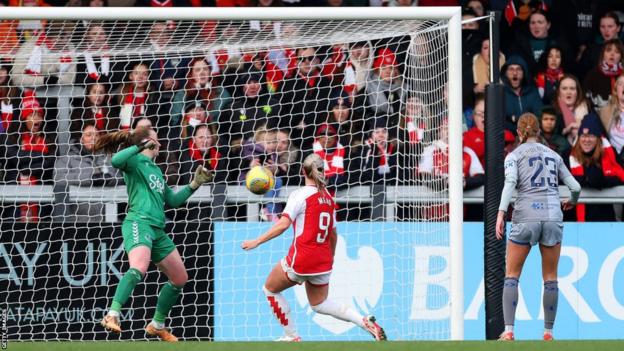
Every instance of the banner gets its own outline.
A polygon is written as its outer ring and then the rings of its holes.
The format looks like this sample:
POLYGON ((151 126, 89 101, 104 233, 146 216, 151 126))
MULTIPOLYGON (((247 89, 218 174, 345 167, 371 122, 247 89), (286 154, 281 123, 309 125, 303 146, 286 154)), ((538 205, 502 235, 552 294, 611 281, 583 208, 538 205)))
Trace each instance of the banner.
MULTIPOLYGON (((441 238, 441 228, 431 232, 432 224, 365 222, 339 222, 338 227, 339 238, 330 288, 330 297, 349 305, 363 314, 373 313, 386 330, 389 339, 448 339, 450 335, 449 316, 448 241, 441 238)), ((621 337, 621 326, 624 319, 624 245, 624 225, 620 223, 566 223, 559 273, 559 306, 554 335, 559 339, 615 339, 621 337)), ((255 238, 271 224, 215 223, 215 340, 272 340, 284 333, 273 316, 261 289, 271 269, 286 254, 293 237, 290 231, 250 252, 239 249, 243 239, 255 238)), ((483 223, 465 223, 464 228, 464 275, 465 339, 484 340, 483 223)), ((369 340, 370 336, 351 324, 314 313, 308 305, 304 287, 296 287, 283 293, 292 308, 291 313, 303 340, 369 340)), ((538 247, 533 247, 520 280, 520 300, 517 312, 516 335, 517 339, 541 339, 543 328, 541 261, 538 247)))
MULTIPOLYGON (((33 224, 2 222, 0 246, 0 302, 6 310, 9 339, 41 340, 48 339, 94 340, 107 339, 145 339, 143 328, 154 314, 159 287, 168 279, 152 265, 141 283, 137 285, 121 316, 123 332, 121 336, 105 332, 99 323, 111 302, 116 287, 124 272, 128 269, 127 256, 123 251, 121 227, 107 224, 100 226, 81 224, 77 227, 58 223, 41 223, 33 224)), ((211 224, 189 223, 168 224, 165 230, 173 239, 185 263, 190 280, 184 288, 180 303, 173 308, 167 323, 178 337, 194 339, 212 339, 211 304, 212 299, 211 240, 211 224)))

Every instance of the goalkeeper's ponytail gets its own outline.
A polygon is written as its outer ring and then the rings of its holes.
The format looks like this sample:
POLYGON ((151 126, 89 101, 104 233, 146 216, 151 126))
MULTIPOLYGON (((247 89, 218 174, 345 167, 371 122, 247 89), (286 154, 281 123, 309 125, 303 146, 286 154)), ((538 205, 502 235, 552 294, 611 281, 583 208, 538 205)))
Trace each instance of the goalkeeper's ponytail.
POLYGON ((323 161, 319 155, 313 153, 309 155, 304 159, 303 166, 304 172, 306 177, 313 180, 319 192, 326 192, 326 187, 323 161))
POLYGON ((103 150, 106 154, 111 154, 117 151, 121 147, 126 147, 134 145, 138 145, 145 139, 149 137, 150 133, 150 128, 146 127, 140 127, 133 130, 122 130, 101 135, 94 147, 94 153, 103 150))

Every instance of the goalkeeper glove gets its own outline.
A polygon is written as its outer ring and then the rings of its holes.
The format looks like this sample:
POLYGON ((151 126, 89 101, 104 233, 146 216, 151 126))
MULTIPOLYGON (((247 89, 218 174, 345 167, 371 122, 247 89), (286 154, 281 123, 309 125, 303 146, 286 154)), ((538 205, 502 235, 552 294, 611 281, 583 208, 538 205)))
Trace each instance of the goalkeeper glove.
POLYGON ((213 174, 208 169, 201 165, 196 169, 196 170, 195 174, 193 178, 193 179, 189 185, 192 190, 196 190, 198 188, 203 184, 212 180, 213 178, 213 174))

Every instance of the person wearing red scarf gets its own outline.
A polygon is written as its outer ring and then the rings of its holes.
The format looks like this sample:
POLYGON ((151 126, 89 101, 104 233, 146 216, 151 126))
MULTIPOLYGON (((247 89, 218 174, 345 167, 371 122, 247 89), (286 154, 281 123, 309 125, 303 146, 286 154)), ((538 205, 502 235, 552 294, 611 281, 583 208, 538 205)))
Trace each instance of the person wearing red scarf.
POLYGON ((192 178, 197 167, 202 165, 208 169, 214 171, 215 176, 214 181, 216 182, 225 180, 227 173, 226 166, 222 155, 225 154, 224 150, 217 145, 217 137, 212 127, 206 123, 195 126, 193 135, 187 142, 185 147, 180 156, 179 179, 178 184, 187 184, 192 178))
POLYGON ((615 82, 618 76, 623 73, 624 46, 619 39, 613 39, 605 42, 603 47, 598 65, 588 72, 583 83, 583 87, 596 109, 599 110, 607 105, 610 96, 615 86, 615 82))
POLYGON ((315 141, 312 148, 314 153, 320 156, 323 161, 326 183, 331 191, 335 191, 339 187, 347 182, 348 176, 346 169, 348 168, 347 161, 347 153, 344 146, 338 142, 338 138, 336 128, 329 124, 323 124, 317 129, 315 141))
POLYGON ((129 82, 122 87, 119 96, 119 103, 121 107, 119 114, 120 121, 119 126, 120 129, 129 129, 133 127, 135 121, 146 114, 146 104, 149 92, 149 70, 147 65, 143 63, 137 63, 133 68, 129 75, 129 82))
POLYGON ((354 158, 362 163, 359 169, 353 169, 356 163, 352 161, 352 171, 361 173, 360 181, 364 183, 379 183, 390 182, 396 179, 397 169, 397 156, 398 154, 396 142, 388 140, 388 130, 387 119, 380 117, 370 121, 370 136, 364 143, 361 148, 361 157, 354 158))
MULTIPOLYGON (((43 109, 32 91, 26 91, 22 99, 19 128, 16 133, 10 133, 12 146, 9 146, 8 154, 14 154, 16 158, 17 178, 17 183, 24 186, 41 184, 52 181, 55 158, 54 159, 55 151, 54 144, 48 140, 44 131, 43 109)), ((20 221, 27 222, 37 222, 41 216, 39 205, 34 203, 19 204, 18 217, 20 221)))
POLYGON ((550 105, 553 98, 557 83, 563 77, 564 73, 562 66, 562 62, 563 56, 561 47, 556 46, 551 46, 545 50, 538 63, 538 72, 535 78, 535 83, 542 100, 545 105, 550 105))
POLYGON ((83 100, 79 100, 78 105, 74 107, 71 117, 73 124, 80 124, 86 121, 92 121, 97 129, 100 131, 105 131, 115 129, 109 117, 109 107, 107 85, 100 83, 94 83, 86 86, 87 97, 83 100))
MULTIPOLYGON (((579 130, 579 136, 571 151, 568 159, 570 171, 583 188, 601 189, 624 184, 624 169, 616 162, 615 152, 607 139, 602 136, 602 129, 600 119, 593 111, 585 117, 581 123, 579 130)), ((607 204, 580 204, 574 209, 566 213, 579 222, 592 221, 614 221, 615 217, 613 205, 607 204)))

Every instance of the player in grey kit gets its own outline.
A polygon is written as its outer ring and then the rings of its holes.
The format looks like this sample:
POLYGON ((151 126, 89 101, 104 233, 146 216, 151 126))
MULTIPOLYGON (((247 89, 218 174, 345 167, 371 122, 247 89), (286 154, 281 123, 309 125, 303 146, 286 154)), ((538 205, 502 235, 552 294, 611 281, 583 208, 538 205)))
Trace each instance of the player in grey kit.
POLYGON ((543 340, 553 340, 552 330, 556 314, 558 297, 557 270, 561 247, 563 228, 563 216, 561 208, 567 210, 575 205, 580 194, 581 187, 564 164, 562 158, 548 147, 538 142, 540 126, 537 117, 529 112, 518 118, 517 131, 521 144, 505 158, 505 183, 500 203, 496 226, 496 236, 500 241, 504 234, 504 219, 514 190, 517 189, 517 196, 514 207, 511 232, 508 237, 506 259, 506 273, 503 292, 503 309, 505 328, 499 340, 514 340, 513 328, 518 297, 518 284, 523 265, 532 245, 539 243, 542 260, 542 272, 544 283, 543 303, 545 328, 543 336, 543 340), (560 201, 558 187, 560 179, 571 191, 570 199, 560 201))

